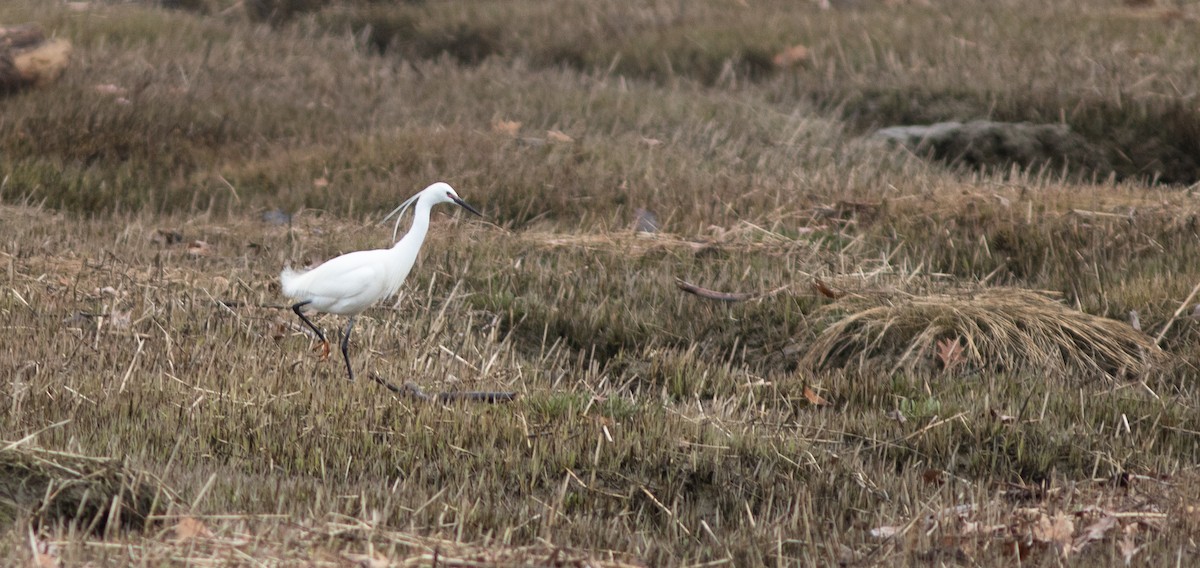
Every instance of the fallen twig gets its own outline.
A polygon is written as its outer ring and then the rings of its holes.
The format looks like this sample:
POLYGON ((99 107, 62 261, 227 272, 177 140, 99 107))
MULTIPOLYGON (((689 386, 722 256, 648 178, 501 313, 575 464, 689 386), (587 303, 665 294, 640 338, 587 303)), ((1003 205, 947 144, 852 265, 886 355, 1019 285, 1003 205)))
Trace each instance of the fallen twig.
POLYGON ((960 412, 952 416, 944 419, 938 420, 936 416, 934 418, 930 423, 920 429, 900 438, 897 442, 908 440, 921 435, 929 431, 934 428, 961 418, 967 413, 964 412, 960 412))
POLYGON ((291 309, 291 306, 286 305, 257 303, 213 298, 213 299, 217 304, 227 308, 258 308, 282 310, 291 309))
POLYGON ((786 285, 773 290, 765 292, 745 293, 733 293, 721 292, 701 287, 690 283, 676 277, 676 286, 683 291, 704 298, 718 301, 733 302, 770 297, 789 288, 786 285))
POLYGON ((1192 290, 1190 294, 1186 298, 1180 305, 1155 338, 1154 345, 1159 345, 1167 332, 1175 321, 1181 314, 1200 290, 1200 283, 1198 283, 1192 290))
POLYGON ((519 397, 519 393, 509 392, 466 391, 460 392, 442 392, 431 395, 426 393, 418 386, 411 382, 407 382, 402 386, 397 386, 375 373, 371 373, 370 378, 393 393, 398 395, 411 397, 424 402, 437 402, 446 403, 459 401, 476 402, 494 404, 514 401, 519 397))

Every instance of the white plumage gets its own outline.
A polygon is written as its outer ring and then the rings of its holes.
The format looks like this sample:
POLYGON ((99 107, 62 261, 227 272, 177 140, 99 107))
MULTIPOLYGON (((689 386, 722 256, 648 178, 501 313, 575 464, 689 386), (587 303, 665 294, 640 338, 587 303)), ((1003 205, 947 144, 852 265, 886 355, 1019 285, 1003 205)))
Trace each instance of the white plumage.
POLYGON ((280 276, 283 293, 298 302, 291 309, 321 338, 325 355, 328 356, 328 343, 324 335, 302 312, 302 307, 309 306, 318 311, 351 317, 342 337, 341 347, 350 380, 354 376, 348 353, 348 341, 354 322, 354 317, 375 303, 396 293, 409 274, 428 231, 431 207, 440 203, 455 203, 477 215, 481 214, 458 197, 454 189, 446 183, 439 182, 431 185, 415 195, 391 212, 385 219, 414 205, 414 220, 409 232, 390 248, 351 252, 334 258, 308 271, 297 271, 285 266, 280 276))

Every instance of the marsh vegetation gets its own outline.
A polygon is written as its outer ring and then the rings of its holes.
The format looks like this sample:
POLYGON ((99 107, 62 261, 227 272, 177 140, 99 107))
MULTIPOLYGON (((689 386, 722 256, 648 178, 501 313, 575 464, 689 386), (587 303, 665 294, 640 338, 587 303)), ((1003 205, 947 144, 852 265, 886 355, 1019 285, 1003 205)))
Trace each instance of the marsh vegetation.
MULTIPOLYGON (((1163 565, 1196 556, 1200 488, 1199 323, 1193 316, 1199 277, 1200 11, 1076 2, 832 2, 580 2, 561 0, 312 3, 295 0, 53 3, 19 0, 0 5, 0 23, 34 22, 75 44, 75 60, 56 84, 0 98, 0 369, 0 557, 80 564, 260 564, 831 565, 1026 564, 1163 565), (394 396, 367 380, 348 382, 337 357, 321 363, 278 289, 278 270, 389 242, 381 216, 435 180, 447 181, 488 220, 436 212, 423 255, 399 297, 361 315, 353 338, 368 372, 432 390, 518 391, 522 398, 506 405, 440 405, 394 396), (1065 124, 1093 147, 1095 160, 983 165, 931 160, 870 137, 881 126, 974 119, 1065 124), (721 302, 682 292, 677 280, 742 297, 721 302), (634 232, 642 209, 656 216, 656 232, 634 232)), ((331 334, 340 320, 315 318, 331 334)))

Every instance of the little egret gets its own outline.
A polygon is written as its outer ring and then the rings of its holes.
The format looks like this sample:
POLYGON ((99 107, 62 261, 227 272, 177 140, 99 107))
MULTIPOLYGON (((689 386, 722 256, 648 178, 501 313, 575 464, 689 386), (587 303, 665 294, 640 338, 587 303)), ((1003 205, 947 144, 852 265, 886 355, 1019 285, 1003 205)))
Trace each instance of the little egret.
MULTIPOLYGON (((304 315, 302 308, 309 306, 320 312, 350 316, 340 344, 350 381, 355 378, 348 352, 348 343, 356 316, 375 303, 394 294, 402 285, 413 266, 428 231, 431 207, 440 203, 455 203, 476 215, 483 215, 459 197, 450 185, 438 181, 412 197, 388 214, 385 220, 398 213, 403 217, 404 210, 415 204, 413 224, 407 234, 390 248, 352 252, 333 258, 310 270, 299 272, 285 266, 280 276, 283 293, 297 302, 291 308, 308 327, 312 329, 323 343, 324 356, 328 357, 329 345, 324 334, 304 315)), ((392 239, 400 221, 398 217, 392 239)))

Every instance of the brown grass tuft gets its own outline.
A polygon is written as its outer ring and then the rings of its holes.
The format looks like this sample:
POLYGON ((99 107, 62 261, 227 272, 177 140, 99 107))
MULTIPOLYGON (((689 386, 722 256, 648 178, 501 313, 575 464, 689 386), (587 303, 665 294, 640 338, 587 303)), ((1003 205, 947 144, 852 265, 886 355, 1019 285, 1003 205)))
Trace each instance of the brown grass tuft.
POLYGON ((0 527, 6 528, 20 517, 32 516, 39 524, 53 526, 68 525, 93 533, 100 533, 115 528, 141 529, 156 509, 161 510, 175 501, 174 494, 151 475, 130 468, 120 460, 94 457, 33 447, 17 442, 0 442, 0 527))
POLYGON ((902 369, 913 371, 933 366, 952 367, 960 357, 971 369, 1020 370, 1114 377, 1139 376, 1152 371, 1163 354, 1149 337, 1123 322, 1091 315, 1068 307, 1040 293, 1023 289, 998 288, 983 290, 955 291, 928 295, 890 294, 858 295, 822 309, 823 315, 839 319, 823 331, 801 362, 809 368, 840 366, 888 366, 893 373, 902 369), (962 349, 952 348, 954 355, 937 355, 938 342, 957 342, 962 349))

